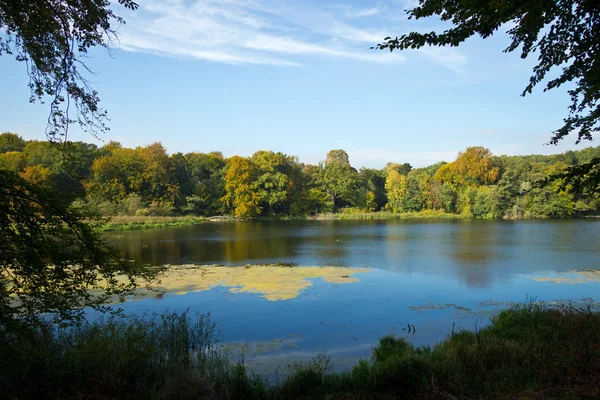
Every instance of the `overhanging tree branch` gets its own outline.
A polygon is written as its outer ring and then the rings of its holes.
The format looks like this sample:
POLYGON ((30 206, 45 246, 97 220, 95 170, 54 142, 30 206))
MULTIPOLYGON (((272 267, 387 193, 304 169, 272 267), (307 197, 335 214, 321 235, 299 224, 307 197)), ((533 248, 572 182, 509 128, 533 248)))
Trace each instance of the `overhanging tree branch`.
MULTIPOLYGON (((112 11, 109 0, 0 0, 0 30, 4 32, 4 38, 0 38, 0 55, 14 55, 16 60, 25 63, 27 73, 29 77, 30 102, 42 102, 50 98, 50 107, 46 131, 48 138, 54 141, 66 141, 70 124, 77 123, 83 131, 95 136, 109 129, 106 124, 108 120, 106 111, 100 107, 98 94, 89 84, 81 73, 80 68, 89 73, 89 69, 82 60, 92 47, 103 47, 108 49, 116 32, 115 25, 121 25, 126 22, 112 11), (69 111, 72 105, 77 109, 76 118, 69 111)), ((119 0, 118 2, 127 9, 134 10, 138 8, 138 4, 131 0, 119 0)))

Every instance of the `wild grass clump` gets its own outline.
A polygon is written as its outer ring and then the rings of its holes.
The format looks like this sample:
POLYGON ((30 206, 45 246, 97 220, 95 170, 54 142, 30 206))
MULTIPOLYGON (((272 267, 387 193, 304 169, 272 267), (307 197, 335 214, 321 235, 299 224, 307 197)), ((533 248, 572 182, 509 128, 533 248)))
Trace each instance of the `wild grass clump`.
POLYGON ((210 218, 194 216, 114 216, 116 217, 111 217, 103 224, 97 228, 101 231, 108 231, 131 230, 142 229, 159 228, 171 226, 181 226, 199 224, 210 220, 208 219, 210 218))
POLYGON ((307 219, 314 220, 410 220, 417 219, 421 220, 426 219, 464 219, 464 215, 446 213, 442 211, 430 210, 415 212, 394 213, 389 211, 367 212, 352 208, 348 209, 343 209, 337 213, 316 214, 316 215, 307 217, 307 219))
POLYGON ((534 399, 559 398, 600 398, 600 314, 589 309, 570 306, 552 307, 537 303, 529 303, 501 312, 489 326, 476 332, 462 331, 453 334, 445 341, 433 347, 414 347, 404 339, 390 336, 383 337, 373 351, 371 361, 363 360, 349 372, 329 375, 322 365, 307 364, 288 377, 280 386, 270 389, 271 398, 351 399, 408 398, 524 398, 534 399))
POLYGON ((85 322, 78 326, 64 328, 47 324, 19 332, 0 330, 0 398, 54 399, 109 398, 169 399, 174 398, 213 398, 236 399, 242 394, 250 392, 259 394, 265 390, 262 381, 248 374, 243 365, 232 363, 216 342, 216 326, 206 314, 192 320, 187 314, 172 313, 151 316, 126 318, 115 316, 95 322, 85 322))
POLYGON ((45 325, 18 335, 0 329, 0 398, 38 398, 240 399, 375 399, 413 398, 418 399, 454 398, 567 399, 600 397, 600 314, 595 310, 570 306, 552 307, 533 302, 503 311, 492 320, 490 325, 475 332, 466 331, 454 332, 444 341, 433 347, 415 347, 401 337, 384 336, 374 349, 370 360, 363 360, 349 371, 335 374, 329 358, 321 356, 307 363, 295 364, 288 375, 269 387, 264 380, 249 373, 242 362, 232 362, 215 342, 216 328, 206 315, 193 320, 185 314, 169 314, 140 318, 119 319, 115 317, 70 328, 45 325))

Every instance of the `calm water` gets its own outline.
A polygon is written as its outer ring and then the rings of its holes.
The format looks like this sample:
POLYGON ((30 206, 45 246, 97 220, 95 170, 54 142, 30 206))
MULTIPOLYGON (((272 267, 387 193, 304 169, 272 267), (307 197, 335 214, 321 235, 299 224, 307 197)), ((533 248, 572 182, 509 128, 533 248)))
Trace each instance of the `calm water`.
POLYGON ((485 325, 493 313, 512 302, 521 302, 530 297, 548 301, 573 301, 598 304, 600 296, 600 221, 588 220, 565 221, 453 221, 449 222, 359 221, 308 221, 253 223, 209 223, 195 226, 108 234, 110 243, 123 250, 125 257, 153 265, 208 264, 238 265, 288 262, 303 266, 327 266, 368 268, 368 272, 344 273, 344 279, 290 277, 295 289, 284 299, 270 298, 266 291, 273 290, 273 285, 288 285, 279 278, 252 275, 253 269, 228 282, 213 281, 208 289, 166 294, 162 297, 129 302, 124 307, 127 312, 161 311, 166 309, 210 312, 220 328, 222 340, 234 349, 244 348, 258 365, 271 368, 273 363, 282 363, 323 352, 332 357, 340 368, 355 363, 358 358, 367 356, 379 337, 386 334, 403 335, 417 345, 433 344, 441 340, 455 327, 472 329, 485 325), (407 324, 415 325, 416 331, 407 332, 407 324))

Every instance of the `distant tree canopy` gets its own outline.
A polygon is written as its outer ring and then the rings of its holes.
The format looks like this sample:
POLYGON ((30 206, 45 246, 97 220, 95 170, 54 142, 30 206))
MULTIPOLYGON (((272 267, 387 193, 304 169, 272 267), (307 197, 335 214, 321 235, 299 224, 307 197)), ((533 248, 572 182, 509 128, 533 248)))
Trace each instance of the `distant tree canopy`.
POLYGON ((588 175, 577 174, 577 169, 600 158, 600 146, 551 156, 496 156, 484 147, 470 147, 459 153, 454 161, 437 163, 423 168, 413 168, 408 162, 389 163, 382 169, 354 168, 347 152, 340 149, 330 151, 318 165, 300 163, 296 157, 277 152, 261 150, 248 157, 235 156, 228 158, 218 152, 169 155, 160 142, 131 149, 112 141, 101 148, 81 142, 67 142, 70 152, 77 155, 73 160, 65 159, 62 150, 64 146, 41 141, 26 141, 13 134, 1 134, 0 143, 18 143, 0 152, 0 168, 16 174, 24 181, 59 193, 58 199, 78 207, 85 206, 104 216, 121 215, 197 215, 208 216, 228 214, 244 219, 288 217, 330 212, 352 213, 357 212, 387 211, 397 213, 427 211, 437 211, 481 218, 554 218, 594 214, 600 212, 600 195, 588 187, 598 184, 588 175), (574 180, 563 176, 570 173, 582 179, 574 180))
POLYGON ((0 137, 0 153, 13 152, 19 152, 23 151, 27 143, 26 141, 16 134, 8 132, 4 132, 0 137))
MULTIPOLYGON (((99 46, 107 48, 116 37, 116 25, 124 24, 124 20, 116 15, 109 0, 91 0, 87 1, 75 0, 0 0, 0 30, 4 33, 0 39, 0 55, 13 55, 17 61, 25 62, 31 94, 30 101, 43 101, 50 98, 50 109, 46 133, 50 139, 66 139, 69 124, 77 123, 86 131, 94 135, 106 129, 106 111, 100 108, 98 93, 92 89, 85 76, 88 71, 85 61, 85 56, 92 47, 99 46)), ((139 6, 133 0, 117 0, 120 4, 129 9, 135 9, 139 6)))
POLYGON ((388 37, 373 48, 395 50, 416 49, 426 46, 458 46, 469 38, 477 35, 483 38, 491 37, 498 29, 509 26, 507 33, 512 41, 504 52, 510 52, 520 49, 522 59, 537 53, 538 62, 522 95, 530 94, 534 87, 546 80, 544 91, 560 87, 573 81, 574 86, 567 91, 572 101, 563 125, 555 130, 549 143, 556 144, 571 132, 578 135, 577 143, 582 139, 591 140, 593 134, 600 129, 600 2, 596 0, 509 0, 501 1, 479 0, 418 0, 418 6, 406 11, 410 19, 418 19, 435 16, 452 24, 451 28, 440 32, 410 32, 397 37, 388 37), (551 72, 557 68, 561 69, 557 76, 551 72))

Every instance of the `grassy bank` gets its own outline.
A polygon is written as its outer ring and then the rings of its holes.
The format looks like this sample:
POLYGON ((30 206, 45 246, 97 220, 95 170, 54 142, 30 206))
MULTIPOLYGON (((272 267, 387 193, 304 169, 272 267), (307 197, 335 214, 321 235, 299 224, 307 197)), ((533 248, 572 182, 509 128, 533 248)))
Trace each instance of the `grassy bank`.
MULTIPOLYGON (((314 220, 326 221, 327 220, 447 220, 474 219, 474 217, 465 216, 460 214, 452 214, 441 211, 429 210, 417 212, 394 213, 386 211, 372 212, 363 212, 351 209, 335 213, 326 213, 306 216, 306 215, 291 216, 261 217, 254 219, 258 221, 291 221, 314 220)), ((224 221, 231 222, 240 220, 232 216, 213 217, 187 216, 159 217, 145 216, 118 216, 111 217, 110 221, 102 225, 99 229, 103 231, 112 231, 157 228, 169 226, 177 226, 192 225, 204 222, 213 221, 224 221)), ((585 216, 581 218, 600 218, 600 216, 585 216)))
POLYGON ((416 219, 414 220, 433 219, 462 219, 469 218, 462 215, 446 213, 441 211, 437 211, 427 210, 428 211, 395 213, 385 211, 375 212, 367 212, 345 211, 334 213, 318 214, 314 216, 307 217, 307 219, 314 220, 399 220, 397 219, 407 220, 416 219))
POLYGON ((119 216, 115 216, 99 227, 99 230, 104 231, 109 231, 130 230, 141 229, 160 228, 170 226, 179 226, 192 225, 210 221, 234 220, 231 218, 226 217, 222 218, 211 218, 196 216, 119 216))
POLYGON ((368 212, 357 211, 356 209, 344 209, 339 212, 333 213, 322 213, 314 215, 285 216, 271 217, 263 217, 257 218, 257 220, 270 221, 276 220, 281 221, 312 220, 319 220, 323 221, 330 220, 423 220, 427 219, 434 220, 444 219, 451 220, 472 218, 457 214, 446 213, 442 211, 437 211, 431 210, 416 212, 395 213, 386 211, 368 212))
MULTIPOLYGON (((97 228, 102 231, 110 231, 129 230, 159 228, 171 226, 181 226, 192 225, 212 221, 212 222, 219 221, 236 221, 236 218, 231 216, 216 217, 186 216, 114 216, 108 221, 97 228)), ((268 221, 275 220, 369 220, 416 219, 462 219, 467 218, 461 215, 452 214, 436 211, 408 212, 399 214, 388 212, 366 212, 344 211, 337 213, 331 213, 319 214, 312 216, 285 216, 274 218, 259 218, 258 220, 268 221)))
POLYGON ((284 399, 301 398, 305 399, 468 398, 520 398, 524 399, 567 398, 595 398, 600 396, 600 313, 570 307, 552 308, 537 304, 529 304, 504 311, 494 318, 490 326, 475 332, 456 332, 435 347, 415 348, 402 338, 384 337, 374 349, 371 359, 362 361, 350 371, 334 375, 326 357, 319 357, 311 362, 295 366, 291 373, 275 385, 268 386, 263 379, 250 374, 241 362, 232 362, 223 349, 215 344, 215 327, 206 316, 191 320, 185 315, 172 314, 134 319, 111 319, 73 329, 40 328, 29 335, 11 335, 0 331, 0 398, 73 398, 284 399))

